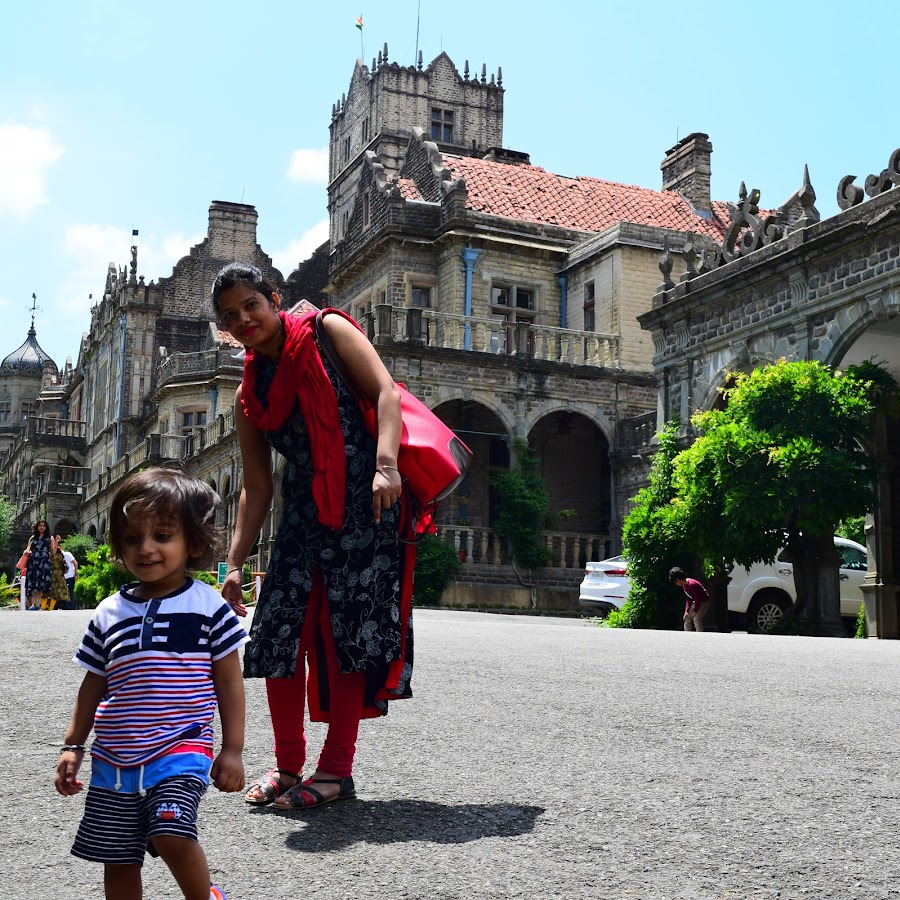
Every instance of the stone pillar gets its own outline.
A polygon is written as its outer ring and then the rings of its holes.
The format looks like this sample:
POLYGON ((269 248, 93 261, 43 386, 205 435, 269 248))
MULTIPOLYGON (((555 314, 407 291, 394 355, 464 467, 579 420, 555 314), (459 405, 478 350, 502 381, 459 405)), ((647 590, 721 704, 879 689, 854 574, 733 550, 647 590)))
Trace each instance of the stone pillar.
POLYGON ((893 536, 895 522, 900 522, 900 470, 895 461, 900 453, 900 420, 877 415, 875 431, 875 455, 879 468, 877 488, 878 506, 867 522, 866 537, 868 571, 862 587, 868 633, 871 638, 900 639, 900 585, 898 581, 899 562, 896 557, 896 545, 893 536))

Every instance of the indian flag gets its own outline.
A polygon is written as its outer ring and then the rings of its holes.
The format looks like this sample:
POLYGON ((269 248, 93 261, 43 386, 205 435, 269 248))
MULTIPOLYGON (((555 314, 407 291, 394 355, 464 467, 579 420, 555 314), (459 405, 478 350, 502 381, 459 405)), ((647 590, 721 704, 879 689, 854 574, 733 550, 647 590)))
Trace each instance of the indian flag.
POLYGON ((355 25, 356 24, 357 29, 362 30, 364 26, 362 15, 359 15, 361 16, 357 18, 355 25))

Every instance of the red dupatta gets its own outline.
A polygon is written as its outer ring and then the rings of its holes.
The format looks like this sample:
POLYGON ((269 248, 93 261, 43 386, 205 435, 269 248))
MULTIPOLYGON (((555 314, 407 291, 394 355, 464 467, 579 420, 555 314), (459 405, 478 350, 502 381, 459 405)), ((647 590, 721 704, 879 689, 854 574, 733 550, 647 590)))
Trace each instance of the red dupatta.
POLYGON ((309 434, 314 471, 312 491, 321 524, 338 530, 343 526, 346 471, 344 439, 341 427, 336 394, 322 363, 314 337, 313 321, 316 311, 298 317, 279 311, 279 316, 284 327, 285 339, 277 365, 276 374, 267 396, 267 407, 263 406, 256 393, 258 368, 256 351, 247 347, 242 383, 242 406, 247 417, 258 430, 274 431, 281 427, 294 410, 294 400, 298 401, 309 434))

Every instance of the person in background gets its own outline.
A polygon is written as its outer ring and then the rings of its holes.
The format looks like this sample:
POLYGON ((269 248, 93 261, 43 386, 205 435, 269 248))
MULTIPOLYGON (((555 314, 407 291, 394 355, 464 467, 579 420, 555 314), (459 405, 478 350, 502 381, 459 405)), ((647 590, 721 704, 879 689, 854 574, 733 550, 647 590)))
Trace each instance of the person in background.
POLYGON ((65 608, 68 601, 68 588, 65 578, 66 564, 61 547, 61 539, 57 534, 53 541, 53 548, 51 552, 51 588, 49 598, 49 610, 55 610, 58 604, 60 609, 65 608))
POLYGON ((25 552, 28 557, 26 573, 26 596, 29 602, 28 610, 46 609, 52 584, 51 551, 55 549, 55 540, 51 534, 47 521, 43 519, 37 522, 25 552))
POLYGON ((63 555, 66 565, 66 570, 64 574, 68 592, 68 600, 63 606, 64 609, 71 610, 75 609, 74 587, 77 576, 78 568, 78 562, 72 553, 67 550, 63 549, 63 555))
POLYGON ((218 496, 203 482, 175 469, 151 468, 130 476, 117 491, 110 510, 110 545, 114 556, 141 579, 102 601, 95 611, 74 660, 86 670, 56 768, 55 789, 65 797, 83 790, 78 775, 92 728, 91 779, 72 855, 103 864, 106 900, 139 900, 142 896, 142 868, 146 849, 165 861, 186 900, 222 900, 224 893, 210 882, 209 867, 197 833, 198 805, 211 780, 220 791, 237 792, 245 786, 243 762, 245 699, 238 650, 248 637, 233 611, 214 588, 188 577, 186 569, 205 570, 215 556, 219 535, 214 523, 218 496), (213 717, 218 706, 222 737, 219 755, 214 755, 213 717))
POLYGON ((673 567, 668 574, 671 582, 682 588, 686 596, 685 609, 683 617, 684 631, 692 631, 703 632, 703 620, 710 606, 710 599, 706 590, 700 582, 687 576, 681 568, 673 567))

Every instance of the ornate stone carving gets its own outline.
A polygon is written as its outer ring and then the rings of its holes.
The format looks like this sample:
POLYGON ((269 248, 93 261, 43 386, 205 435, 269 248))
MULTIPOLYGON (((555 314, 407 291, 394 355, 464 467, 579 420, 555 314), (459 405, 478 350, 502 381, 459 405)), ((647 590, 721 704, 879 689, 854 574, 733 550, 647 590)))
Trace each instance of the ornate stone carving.
POLYGON ((863 202, 864 193, 871 198, 879 195, 894 187, 900 186, 900 148, 896 148, 891 155, 887 167, 878 174, 869 174, 865 180, 865 190, 854 184, 855 175, 847 175, 839 182, 837 190, 837 201, 839 206, 843 211, 863 202))

